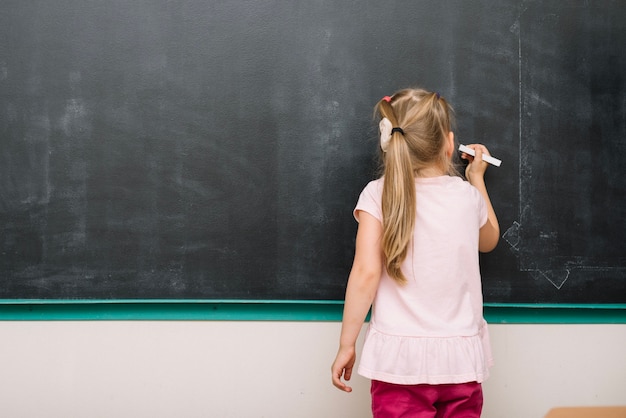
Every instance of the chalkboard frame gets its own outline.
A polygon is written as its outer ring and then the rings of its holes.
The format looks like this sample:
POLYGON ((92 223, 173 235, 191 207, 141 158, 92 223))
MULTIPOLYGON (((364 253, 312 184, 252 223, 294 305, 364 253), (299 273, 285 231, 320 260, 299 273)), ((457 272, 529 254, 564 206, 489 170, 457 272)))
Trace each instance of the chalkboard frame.
MULTIPOLYGON (((170 321, 174 320, 187 321, 197 320, 206 321, 284 321, 337 322, 342 320, 343 301, 249 300, 0 300, 0 321, 119 321, 129 320, 152 321, 170 321)), ((498 324, 626 324, 626 304, 510 304, 488 303, 484 305, 484 316, 489 323, 498 324)))

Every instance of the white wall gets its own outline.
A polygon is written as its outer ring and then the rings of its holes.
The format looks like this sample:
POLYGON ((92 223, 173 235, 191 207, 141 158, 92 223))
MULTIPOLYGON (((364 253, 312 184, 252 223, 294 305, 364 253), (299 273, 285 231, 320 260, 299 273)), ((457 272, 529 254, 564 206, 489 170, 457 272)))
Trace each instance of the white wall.
MULTIPOLYGON (((369 383, 361 378, 354 378, 355 392, 347 395, 336 390, 330 384, 330 365, 334 356, 340 324, 307 322, 97 322, 0 322, 0 415, 10 417, 211 417, 360 418, 369 416, 369 383)), ((491 334, 497 363, 485 385, 485 418, 541 418, 551 407, 561 405, 626 405, 626 325, 491 325, 491 334)))

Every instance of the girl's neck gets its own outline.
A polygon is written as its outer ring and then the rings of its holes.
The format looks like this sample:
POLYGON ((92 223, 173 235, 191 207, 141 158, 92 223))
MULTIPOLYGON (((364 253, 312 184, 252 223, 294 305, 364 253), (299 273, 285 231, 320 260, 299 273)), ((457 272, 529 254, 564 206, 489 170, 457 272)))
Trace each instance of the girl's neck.
POLYGON ((416 178, 427 178, 444 176, 448 173, 438 167, 434 167, 430 167, 422 169, 417 172, 416 173, 416 178))

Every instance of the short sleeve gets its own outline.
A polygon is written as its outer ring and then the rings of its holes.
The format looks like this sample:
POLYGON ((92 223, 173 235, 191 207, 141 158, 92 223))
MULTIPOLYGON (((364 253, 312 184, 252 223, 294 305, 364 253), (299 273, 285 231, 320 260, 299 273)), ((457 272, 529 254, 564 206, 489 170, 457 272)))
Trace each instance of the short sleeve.
POLYGON ((364 211, 375 217, 377 219, 382 222, 382 209, 381 205, 382 199, 382 180, 377 180, 369 183, 363 190, 360 195, 355 208, 353 214, 357 222, 359 221, 358 215, 358 211, 364 211))

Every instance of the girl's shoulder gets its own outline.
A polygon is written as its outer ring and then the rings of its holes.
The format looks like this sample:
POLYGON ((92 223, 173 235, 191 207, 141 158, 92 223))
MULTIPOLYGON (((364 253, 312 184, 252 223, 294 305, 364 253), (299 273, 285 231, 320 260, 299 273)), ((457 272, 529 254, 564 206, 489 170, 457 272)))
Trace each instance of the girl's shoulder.
POLYGON ((456 200, 459 198, 471 200, 469 201, 479 202, 482 198, 479 191, 465 179, 459 176, 443 176, 439 177, 425 179, 421 183, 421 188, 418 188, 418 193, 421 191, 431 196, 435 195, 439 198, 456 200))
POLYGON ((357 221, 359 220, 358 213, 359 210, 364 210, 380 220, 382 219, 382 213, 381 208, 383 183, 382 179, 378 179, 369 182, 363 189, 358 199, 357 204, 353 212, 354 216, 357 221))
POLYGON ((485 205, 484 199, 479 190, 475 187, 468 181, 460 177, 456 176, 457 177, 451 177, 456 180, 451 181, 451 186, 452 194, 461 197, 468 202, 472 202, 472 205, 480 209, 485 205))
POLYGON ((377 195, 379 194, 382 195, 383 186, 384 182, 383 177, 380 178, 375 180, 369 181, 365 187, 363 188, 362 193, 367 193, 377 195))
POLYGON ((446 176, 445 180, 448 186, 451 187, 468 191, 468 192, 473 193, 475 192, 478 193, 478 190, 473 186, 468 181, 463 178, 459 176, 446 176))

